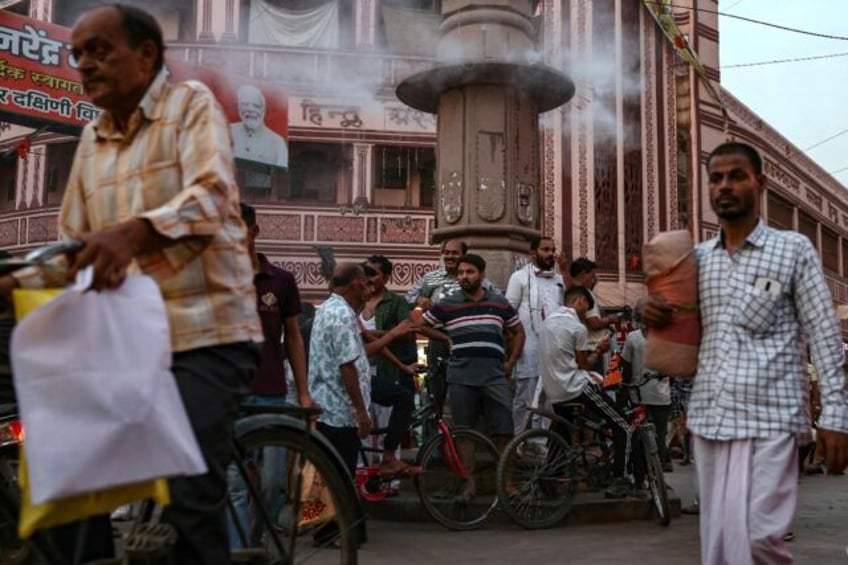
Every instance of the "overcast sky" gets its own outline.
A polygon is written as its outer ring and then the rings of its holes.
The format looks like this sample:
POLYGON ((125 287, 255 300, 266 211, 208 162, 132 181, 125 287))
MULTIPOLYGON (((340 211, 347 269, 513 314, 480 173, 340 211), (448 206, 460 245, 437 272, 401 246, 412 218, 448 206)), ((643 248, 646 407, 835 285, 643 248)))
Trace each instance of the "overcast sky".
MULTIPOLYGON (((719 16, 721 77, 721 84, 829 172, 845 169, 833 175, 844 184, 848 184, 848 131, 832 140, 808 150, 811 146, 848 129, 848 55, 826 59, 739 68, 727 68, 731 65, 773 60, 848 53, 848 41, 814 37, 766 27, 724 16, 719 16)), ((828 35, 848 36, 848 0, 719 0, 719 11, 731 14, 828 35)))

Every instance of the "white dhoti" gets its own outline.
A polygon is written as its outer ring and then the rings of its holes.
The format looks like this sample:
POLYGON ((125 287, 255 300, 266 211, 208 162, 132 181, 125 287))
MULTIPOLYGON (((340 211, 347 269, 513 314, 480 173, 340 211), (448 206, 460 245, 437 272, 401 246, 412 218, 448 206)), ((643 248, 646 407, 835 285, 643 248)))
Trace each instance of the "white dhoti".
POLYGON ((798 484, 798 451, 796 438, 788 433, 775 438, 717 441, 694 436, 694 453, 699 485, 701 516, 700 526, 702 563, 706 565, 778 565, 793 563, 792 557, 782 538, 790 530, 796 507, 798 484))
POLYGON ((532 377, 519 377, 515 379, 515 393, 513 399, 513 414, 514 432, 516 435, 522 432, 526 428, 530 407, 537 407, 533 403, 537 385, 540 380, 537 375, 532 377))

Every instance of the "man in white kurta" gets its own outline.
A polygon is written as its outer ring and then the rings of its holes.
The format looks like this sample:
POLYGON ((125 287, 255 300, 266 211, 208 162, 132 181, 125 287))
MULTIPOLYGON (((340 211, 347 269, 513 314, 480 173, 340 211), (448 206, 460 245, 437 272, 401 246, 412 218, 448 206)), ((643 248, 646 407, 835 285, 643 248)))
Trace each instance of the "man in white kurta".
POLYGON ((506 298, 512 307, 516 309, 525 331, 525 342, 523 352, 514 369, 515 392, 513 400, 513 419, 516 435, 526 427, 529 407, 534 399, 540 372, 539 365, 538 338, 542 323, 547 317, 562 305, 563 282, 562 277, 554 271, 556 246, 552 238, 546 237, 538 237, 531 241, 530 262, 512 274, 508 282, 506 298))
MULTIPOLYGON (((823 408, 818 428, 827 449, 829 473, 842 471, 848 463, 848 390, 842 368, 843 356, 839 326, 817 252, 808 239, 797 232, 772 230, 759 217, 759 206, 765 187, 761 157, 753 147, 733 141, 716 147, 707 160, 709 196, 721 226, 720 236, 696 246, 702 330, 699 364, 688 412, 688 424, 695 437, 695 454, 701 499, 701 551, 703 564, 775 565, 793 562, 783 539, 790 526, 796 508, 798 484, 798 437, 809 431, 805 343, 819 372, 823 408)), ((647 324, 656 328, 668 320, 672 307, 653 296, 638 308, 647 324)))

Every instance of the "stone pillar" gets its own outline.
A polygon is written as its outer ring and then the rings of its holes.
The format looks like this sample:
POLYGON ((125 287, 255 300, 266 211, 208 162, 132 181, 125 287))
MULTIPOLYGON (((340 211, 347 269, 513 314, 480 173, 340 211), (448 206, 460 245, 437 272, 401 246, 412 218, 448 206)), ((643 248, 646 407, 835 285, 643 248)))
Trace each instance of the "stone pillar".
POLYGON ((240 8, 240 3, 235 0, 226 0, 224 18, 224 31, 221 37, 221 42, 234 42, 238 40, 238 35, 236 31, 238 27, 240 8))
POLYGON ((377 0, 357 0, 354 5, 355 37, 355 43, 357 48, 368 48, 374 50, 376 43, 376 33, 378 17, 377 7, 377 0))
POLYGON ((215 42, 215 37, 212 26, 213 18, 213 4, 212 0, 196 0, 197 29, 198 33, 197 37, 198 41, 202 41, 215 42))
POLYGON ((373 204, 372 197, 372 167, 373 145, 365 143, 353 143, 353 170, 352 193, 352 203, 366 203, 369 205, 373 204))
POLYGON ((46 158, 46 144, 32 145, 26 158, 18 159, 18 166, 16 186, 15 210, 41 207, 43 201, 44 193, 44 182, 46 158))
POLYGON ((535 52, 536 32, 532 19, 535 2, 528 0, 443 0, 436 67, 407 78, 398 86, 397 95, 405 103, 417 109, 438 114, 436 230, 432 234, 434 242, 457 238, 463 239, 487 260, 487 276, 502 288, 514 269, 516 254, 525 255, 529 248, 528 240, 540 234, 541 218, 540 152, 538 114, 560 106, 573 96, 574 84, 559 71, 540 63, 542 55, 535 52))
POLYGON ((30 0, 30 5, 29 16, 34 19, 40 20, 46 22, 52 22, 53 0, 30 0))

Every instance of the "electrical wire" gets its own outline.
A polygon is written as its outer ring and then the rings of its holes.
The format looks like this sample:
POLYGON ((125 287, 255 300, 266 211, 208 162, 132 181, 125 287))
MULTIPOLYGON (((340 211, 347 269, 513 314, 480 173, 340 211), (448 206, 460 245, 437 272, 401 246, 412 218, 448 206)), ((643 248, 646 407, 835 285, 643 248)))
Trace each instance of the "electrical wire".
POLYGON ((843 36, 827 34, 800 29, 737 15, 727 13, 721 11, 674 4, 668 4, 658 1, 646 0, 647 3, 654 4, 661 7, 668 7, 713 14, 748 22, 789 32, 827 39, 844 41, 848 41, 848 36, 843 36))
POLYGON ((843 57, 848 56, 848 52, 844 52, 833 54, 784 59, 770 60, 757 62, 726 65, 721 65, 721 70, 736 68, 750 67, 786 63, 807 61, 843 57))
POLYGON ((825 139, 814 144, 804 149, 805 152, 817 147, 827 142, 837 138, 847 133, 848 133, 848 128, 830 136, 825 139))
POLYGON ((848 171, 848 166, 846 166, 839 169, 832 171, 830 171, 826 174, 833 175, 846 171, 848 171))

